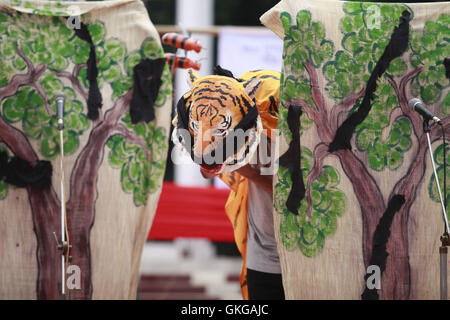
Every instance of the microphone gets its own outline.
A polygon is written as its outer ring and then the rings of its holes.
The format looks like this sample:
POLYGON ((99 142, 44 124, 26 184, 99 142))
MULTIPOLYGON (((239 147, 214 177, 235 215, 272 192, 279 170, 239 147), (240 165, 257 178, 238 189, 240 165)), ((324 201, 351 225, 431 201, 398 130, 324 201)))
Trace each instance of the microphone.
POLYGON ((66 97, 66 95, 62 93, 58 93, 55 95, 55 99, 57 107, 57 114, 58 126, 58 130, 62 130, 64 127, 63 119, 64 111, 64 105, 66 97))
POLYGON ((443 125, 442 124, 441 120, 437 117, 423 105, 420 99, 416 98, 412 98, 409 102, 408 104, 410 108, 411 108, 417 112, 422 115, 422 117, 426 120, 432 120, 437 123, 441 125, 443 125))

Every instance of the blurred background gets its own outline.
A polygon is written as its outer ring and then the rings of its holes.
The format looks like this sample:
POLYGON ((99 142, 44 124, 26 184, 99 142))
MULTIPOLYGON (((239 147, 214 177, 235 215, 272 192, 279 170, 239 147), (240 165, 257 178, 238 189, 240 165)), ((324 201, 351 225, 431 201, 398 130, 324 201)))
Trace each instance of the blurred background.
MULTIPOLYGON (((241 259, 234 242, 232 227, 224 211, 224 207, 229 192, 224 184, 219 180, 207 180, 201 176, 198 165, 194 164, 191 159, 178 152, 170 141, 169 152, 163 188, 156 213, 143 254, 140 269, 141 277, 138 292, 138 298, 143 300, 176 299, 202 300, 211 299, 241 299, 239 276, 241 268, 241 259)), ((203 45, 200 53, 175 49, 169 46, 164 46, 164 51, 187 57, 202 64, 198 74, 202 76, 212 74, 214 66, 218 65, 233 72, 236 77, 249 70, 265 69, 281 71, 282 53, 282 41, 260 23, 259 17, 279 1, 272 0, 153 0, 145 1, 150 18, 161 36, 168 32, 187 33, 203 45)), ((174 106, 181 96, 189 90, 185 69, 176 69, 174 76, 174 106)))

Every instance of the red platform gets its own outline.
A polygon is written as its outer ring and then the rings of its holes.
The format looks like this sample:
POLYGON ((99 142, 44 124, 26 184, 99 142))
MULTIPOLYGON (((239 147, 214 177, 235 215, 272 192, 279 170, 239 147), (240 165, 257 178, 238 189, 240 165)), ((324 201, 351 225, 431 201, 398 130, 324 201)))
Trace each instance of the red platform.
POLYGON ((216 242, 233 242, 234 238, 232 226, 225 212, 224 207, 230 191, 226 189, 219 189, 212 187, 182 187, 170 182, 164 182, 156 213, 148 239, 151 240, 171 240, 178 237, 193 238, 206 238, 216 242))

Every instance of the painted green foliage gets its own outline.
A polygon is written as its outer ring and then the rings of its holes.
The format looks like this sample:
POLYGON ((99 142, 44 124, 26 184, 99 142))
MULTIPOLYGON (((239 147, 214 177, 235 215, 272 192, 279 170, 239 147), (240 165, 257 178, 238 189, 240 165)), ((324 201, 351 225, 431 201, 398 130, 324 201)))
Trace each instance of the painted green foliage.
MULTIPOLYGON (((420 98, 427 106, 435 106, 432 110, 443 118, 450 115, 450 83, 445 76, 445 66, 441 63, 445 58, 450 56, 450 15, 441 14, 435 21, 427 21, 424 26, 424 31, 413 35, 411 44, 412 50, 409 58, 413 67, 422 66, 423 70, 418 77, 414 78, 411 84, 411 94, 420 98)), ((442 192, 444 192, 443 145, 442 143, 434 152, 434 156, 436 163, 438 176, 442 192)), ((433 201, 440 202, 438 191, 436 184, 434 175, 431 175, 428 188, 430 197, 433 201)), ((449 162, 449 149, 447 142, 446 159, 447 166, 449 162)), ((447 182, 450 178, 449 171, 447 168, 447 182)), ((447 191, 447 203, 449 199, 449 195, 447 191)))
MULTIPOLYGON (((445 201, 448 205, 450 199, 450 195, 448 192, 444 195, 444 160, 443 156, 444 146, 442 143, 434 152, 433 154, 436 164, 436 169, 439 181, 440 188, 445 201)), ((428 191, 431 199, 436 202, 440 202, 440 198, 434 174, 432 174, 428 186, 428 191)), ((448 166, 450 162, 450 154, 449 149, 448 142, 446 144, 447 149, 446 152, 446 175, 447 187, 448 185, 448 181, 450 181, 450 175, 449 171, 448 166)))
MULTIPOLYGON (((78 38, 73 31, 66 26, 66 20, 62 17, 53 17, 50 24, 42 21, 49 21, 47 17, 0 11, 0 18, 0 89, 8 84, 15 74, 25 74, 29 68, 28 63, 33 66, 46 65, 45 71, 32 85, 21 87, 15 95, 1 101, 1 115, 5 121, 18 127, 28 138, 37 142, 41 159, 53 160, 59 156, 59 136, 55 116, 55 104, 52 98, 56 92, 64 92, 67 96, 65 107, 64 153, 68 155, 78 152, 84 146, 80 145, 81 136, 92 127, 92 122, 88 120, 86 102, 68 79, 76 67, 80 70, 76 78, 87 95, 89 86, 86 76, 86 63, 89 57, 90 48, 88 43, 78 38)), ((164 171, 164 163, 163 159, 167 145, 166 138, 167 134, 163 128, 155 128, 155 123, 131 125, 127 111, 121 121, 124 125, 144 140, 149 148, 149 156, 143 157, 142 147, 124 140, 122 136, 113 136, 108 143, 110 150, 110 163, 115 167, 128 168, 130 179, 122 172, 122 186, 125 191, 133 191, 136 206, 145 204, 148 194, 157 189, 156 181, 160 181, 164 171), (121 154, 120 163, 113 160, 115 154, 121 154)), ((139 49, 130 53, 119 39, 106 37, 107 31, 101 22, 88 23, 88 28, 96 48, 97 62, 99 72, 98 83, 101 90, 106 86, 111 86, 113 102, 130 90, 133 84, 133 67, 145 58, 152 59, 162 57, 163 52, 156 40, 149 38, 144 41, 139 49)), ((170 76, 167 66, 163 74, 163 83, 155 107, 161 107, 171 94, 170 76)), ((6 196, 7 186, 0 183, 0 195, 6 196)), ((104 102, 109 101, 109 97, 103 97, 104 102)))
POLYGON ((115 135, 108 141, 107 145, 110 149, 109 158, 110 165, 121 170, 122 189, 127 193, 133 193, 134 201, 137 206, 145 204, 150 193, 156 191, 159 187, 158 181, 163 175, 166 163, 164 150, 167 148, 166 135, 164 128, 157 128, 140 123, 136 125, 132 124, 128 115, 123 120, 129 128, 133 127, 137 134, 146 140, 146 146, 151 154, 151 159, 148 158, 142 148, 134 144, 128 143, 124 137, 120 135, 115 135))
MULTIPOLYGON (((413 13, 407 6, 398 4, 380 4, 351 2, 343 6, 346 16, 341 20, 340 30, 343 35, 341 44, 344 49, 336 53, 336 60, 328 62, 323 71, 325 76, 328 81, 327 88, 331 96, 336 99, 343 98, 347 95, 361 89, 365 84, 388 43, 395 27, 399 22, 399 18, 404 10, 409 10, 413 19, 413 13), (344 75, 346 68, 351 68, 351 78, 344 75)), ((372 109, 365 121, 356 128, 356 147, 367 154, 368 166, 377 171, 382 171, 386 169, 395 170, 402 165, 404 154, 412 147, 411 136, 411 125, 408 118, 402 117, 394 119, 390 132, 386 135, 385 130, 389 127, 392 120, 390 116, 392 112, 399 104, 398 98, 387 78, 401 75, 408 69, 407 62, 400 57, 393 60, 386 72, 377 82, 377 89, 372 100, 372 109)), ((359 100, 355 106, 359 107, 359 100)))
MULTIPOLYGON (((334 234, 337 228, 338 220, 346 206, 346 199, 344 194, 338 188, 340 178, 336 170, 330 166, 324 166, 323 170, 319 177, 311 185, 312 207, 310 216, 307 211, 307 203, 304 199, 300 204, 299 209, 299 215, 297 216, 288 211, 285 205, 287 199, 292 185, 292 181, 288 170, 284 167, 280 167, 278 173, 278 182, 275 187, 275 191, 274 206, 277 212, 282 213, 280 228, 282 242, 289 251, 299 247, 303 254, 308 257, 313 257, 322 250, 326 237, 334 234)), ((313 162, 312 152, 304 146, 301 151, 302 172, 305 182, 313 162)))
MULTIPOLYGON (((317 254, 322 250, 326 237, 334 233, 337 227, 337 219, 344 210, 346 203, 345 195, 337 187, 339 183, 339 173, 330 166, 325 166, 321 174, 311 185, 312 208, 309 214, 306 198, 300 204, 297 217, 284 206, 292 186, 292 181, 287 169, 280 167, 278 173, 278 182, 275 187, 275 209, 282 214, 280 228, 282 242, 289 251, 299 248, 305 256, 311 257, 317 254)), ((283 52, 284 70, 281 79, 281 86, 280 99, 281 103, 294 99, 301 99, 307 102, 310 106, 315 106, 311 95, 310 80, 305 74, 304 61, 310 61, 314 68, 321 68, 324 62, 332 58, 334 51, 334 45, 332 41, 325 39, 325 29, 320 23, 311 21, 311 13, 307 11, 299 11, 294 25, 290 15, 285 12, 280 15, 285 31, 284 48, 283 52), (297 75, 285 77, 285 73, 297 75)), ((312 165, 313 159, 311 150, 302 146, 302 173, 305 182, 312 165)), ((288 142, 292 137, 287 125, 287 108, 280 108, 278 128, 288 142)), ((304 112, 301 118, 301 134, 311 126, 312 122, 304 112)))
MULTIPOLYGON (((340 21, 339 30, 342 35, 340 46, 327 38, 324 26, 319 22, 313 20, 311 12, 304 10, 298 12, 295 19, 287 12, 281 13, 280 18, 284 28, 283 72, 281 82, 280 102, 287 105, 280 109, 279 128, 288 143, 292 138, 286 122, 287 108, 290 101, 297 100, 304 101, 311 109, 317 109, 311 89, 311 68, 320 72, 325 82, 324 87, 326 94, 338 105, 352 96, 359 96, 356 102, 348 112, 347 117, 360 106, 362 95, 357 95, 364 89, 374 67, 381 56, 404 10, 410 11, 412 20, 414 15, 410 8, 402 4, 348 2, 343 4, 344 16, 340 21)), ((359 152, 364 153, 368 167, 377 172, 388 170, 396 170, 403 165, 405 153, 412 149, 412 125, 409 119, 398 112, 399 99, 389 80, 403 77, 405 72, 419 66, 424 69, 418 76, 413 78, 411 86, 411 94, 437 106, 433 110, 444 116, 448 113, 450 98, 449 83, 444 74, 443 59, 450 55, 449 15, 441 15, 436 21, 427 21, 423 32, 411 35, 411 47, 407 49, 410 54, 395 59, 377 83, 377 88, 372 100, 372 108, 368 116, 356 129, 354 142, 359 152)), ((336 222, 337 213, 330 209, 315 215, 317 203, 330 198, 331 204, 343 211, 345 207, 345 198, 335 184, 330 185, 324 184, 322 191, 318 191, 318 184, 325 174, 339 178, 335 169, 324 166, 323 172, 311 186, 313 207, 311 216, 306 215, 308 205, 305 198, 300 204, 298 217, 287 211, 284 203, 292 184, 288 172, 281 166, 279 170, 276 191, 276 210, 283 214, 281 220, 281 236, 287 249, 300 248, 304 255, 311 257, 320 252, 326 236, 332 234, 336 227, 326 229, 318 220, 328 218, 331 226, 336 222)), ((311 153, 310 149, 302 148, 302 169, 305 182, 311 168, 308 157, 311 153)), ((312 123, 304 112, 301 120, 302 132, 308 130, 312 123)), ((430 180, 430 196, 434 199, 435 193, 430 180)))

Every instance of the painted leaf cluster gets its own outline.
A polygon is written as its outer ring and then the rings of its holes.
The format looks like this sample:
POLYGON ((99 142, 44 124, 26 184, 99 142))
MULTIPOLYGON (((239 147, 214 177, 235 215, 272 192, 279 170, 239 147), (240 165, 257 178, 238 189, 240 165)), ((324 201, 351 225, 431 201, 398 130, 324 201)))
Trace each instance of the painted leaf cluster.
MULTIPOLYGON (((357 127, 355 143, 359 151, 366 152, 368 164, 371 168, 377 171, 382 171, 386 169, 395 170, 401 166, 403 162, 404 154, 412 147, 411 134, 411 124, 409 119, 405 117, 399 117, 394 120, 390 120, 393 113, 393 106, 398 106, 398 99, 393 89, 386 80, 380 80, 373 98, 371 111, 363 123, 357 127), (387 131, 392 122, 391 131, 387 131)), ((359 100, 355 106, 359 108, 359 100)))
POLYGON ((413 96, 418 97, 427 105, 437 104, 433 111, 445 116, 450 115, 450 93, 449 89, 450 85, 448 80, 445 76, 445 68, 443 62, 445 58, 450 56, 450 15, 446 14, 442 14, 435 20, 426 22, 422 32, 412 34, 410 61, 412 66, 416 67, 421 66, 423 67, 422 71, 419 76, 414 78, 411 85, 411 92, 413 96))
MULTIPOLYGON (((7 122, 12 124, 17 122, 21 123, 24 132, 29 138, 39 140, 40 152, 44 159, 53 160, 58 156, 60 151, 60 138, 56 119, 52 114, 56 114, 56 104, 52 100, 49 106, 52 110, 50 115, 46 108, 46 104, 43 97, 39 94, 35 88, 29 87, 23 87, 13 96, 4 101, 1 108, 3 119, 7 122)), ((89 121, 83 113, 84 106, 81 101, 76 99, 77 96, 72 88, 63 86, 62 82, 50 73, 41 78, 40 82, 45 91, 49 93, 45 96, 54 96, 53 90, 60 92, 64 92, 68 98, 66 99, 64 116, 65 120, 64 141, 64 152, 68 155, 73 153, 79 148, 80 142, 80 137, 89 126, 89 121)))
MULTIPOLYGON (((395 26, 397 26, 403 11, 408 10, 407 6, 394 4, 380 4, 353 2, 344 3, 343 9, 346 14, 341 20, 339 27, 340 31, 343 35, 341 42, 342 50, 337 51, 333 60, 327 62, 322 71, 328 83, 326 89, 330 96, 338 100, 342 99, 352 93, 359 91, 366 83, 372 71, 388 43, 395 26)), ((388 75, 396 75, 400 74, 407 69, 407 64, 400 58, 396 58, 391 64, 386 73, 388 75)))
MULTIPOLYGON (((441 145, 437 147, 433 154, 436 164, 437 173, 440 187, 444 201, 446 196, 447 205, 450 199, 450 195, 447 190, 445 194, 444 181, 444 147, 442 143, 441 145)), ((428 186, 428 190, 430 198, 434 201, 440 203, 440 198, 434 174, 432 174, 428 186)), ((450 180, 450 171, 448 168, 450 161, 450 148, 446 142, 446 146, 445 159, 447 168, 446 173, 447 187, 450 180)))
MULTIPOLYGON (((349 2, 342 7, 346 14, 340 23, 340 30, 343 35, 341 44, 344 49, 337 52, 334 60, 329 62, 323 69, 325 77, 329 80, 327 85, 329 94, 336 99, 342 99, 349 94, 360 90, 366 84, 371 72, 383 53, 395 28, 398 24, 404 10, 412 11, 406 6, 398 4, 381 4, 349 2)), ((406 117, 391 116, 399 105, 398 98, 388 81, 388 77, 395 77, 403 74, 408 68, 407 62, 400 57, 393 60, 383 76, 377 82, 377 88, 371 101, 372 108, 368 116, 356 129, 356 145, 359 150, 367 153, 368 166, 377 171, 382 171, 386 169, 396 170, 403 164, 404 154, 411 148, 412 144, 410 137, 411 131, 410 121, 406 117), (392 126, 390 131, 386 133, 386 129, 392 126)), ((357 109, 362 101, 362 97, 355 105, 353 110, 357 109)))
POLYGON ((107 144, 110 149, 109 158, 109 163, 113 167, 121 170, 122 189, 127 193, 133 193, 134 203, 138 206, 146 204, 149 194, 156 191, 160 185, 156 182, 161 180, 165 169, 165 159, 167 147, 166 137, 167 135, 166 131, 163 127, 156 128, 152 125, 148 125, 141 123, 133 125, 128 115, 123 120, 129 128, 133 128, 138 136, 141 137, 146 144, 147 152, 141 146, 126 141, 124 137, 120 135, 115 135, 111 137, 107 144))
MULTIPOLYGON (((413 33, 411 44, 411 53, 409 57, 411 65, 415 67, 422 67, 421 73, 411 81, 411 96, 418 97, 426 104, 429 109, 442 118, 450 115, 450 82, 445 75, 445 67, 443 63, 444 59, 450 56, 450 15, 446 14, 441 14, 437 19, 430 21, 426 21, 422 32, 413 33)), ((444 173, 443 166, 443 143, 435 149, 434 155, 436 162, 439 180, 442 192, 444 192, 443 183, 443 177, 444 173)), ((431 174, 428 187, 430 198, 436 202, 440 202, 438 191, 436 184, 434 175, 431 174)), ((446 161, 448 166, 448 156, 446 156, 446 161)), ((446 155, 449 153, 447 149, 446 155)))
MULTIPOLYGON (((168 146, 166 141, 167 133, 164 128, 160 127, 156 128, 153 120, 148 124, 141 122, 133 126, 128 112, 122 119, 123 124, 132 131, 146 143, 147 152, 140 146, 135 143, 127 141, 122 135, 113 135, 106 145, 111 149, 109 156, 109 161, 112 166, 121 169, 121 173, 122 189, 128 193, 133 193, 134 201, 136 206, 144 205, 150 193, 154 192, 161 186, 156 182, 161 181, 165 168, 165 159, 168 146)), ((123 59, 124 70, 120 70, 119 78, 112 80, 111 85, 113 92, 113 97, 117 97, 121 96, 131 88, 133 79, 133 70, 134 66, 146 58, 153 59, 161 57, 163 53, 161 48, 158 44, 155 39, 147 38, 142 44, 140 50, 133 51, 129 54, 122 54, 117 42, 113 44, 112 42, 104 44, 104 49, 109 51, 113 60, 115 55, 123 59)), ((154 107, 157 108, 162 107, 165 103, 167 98, 171 96, 172 92, 170 77, 170 73, 166 64, 162 77, 162 84, 157 98, 154 107)))
MULTIPOLYGON (((324 246, 325 238, 335 233, 338 223, 338 217, 344 212, 346 205, 346 199, 344 193, 338 189, 339 181, 340 180, 338 172, 331 166, 324 166, 323 171, 316 180, 312 183, 311 190, 312 202, 311 215, 308 214, 308 206, 306 198, 301 201, 298 210, 299 214, 295 215, 286 208, 285 204, 292 186, 292 181, 288 170, 284 167, 280 167, 278 173, 278 182, 275 186, 275 192, 277 196, 274 199, 274 205, 277 212, 281 213, 280 226, 280 231, 282 242, 288 250, 293 250, 299 248, 305 256, 312 257, 318 254, 324 246)), ((301 151, 302 153, 302 170, 303 178, 306 182, 307 175, 311 168, 313 161, 312 152, 304 146, 301 151)))

